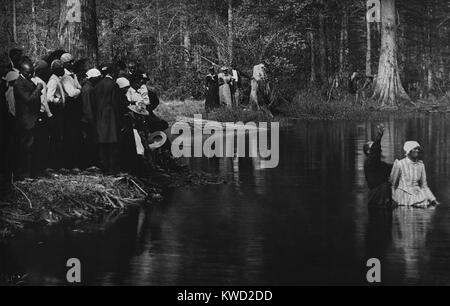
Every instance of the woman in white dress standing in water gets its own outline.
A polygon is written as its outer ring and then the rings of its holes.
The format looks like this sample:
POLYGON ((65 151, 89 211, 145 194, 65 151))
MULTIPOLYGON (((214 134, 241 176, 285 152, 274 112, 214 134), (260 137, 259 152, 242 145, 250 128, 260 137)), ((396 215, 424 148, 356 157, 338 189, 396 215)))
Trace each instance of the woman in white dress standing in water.
POLYGON ((422 207, 435 206, 439 204, 428 186, 425 166, 422 160, 419 159, 420 148, 420 144, 414 141, 409 141, 404 144, 404 149, 406 156, 404 159, 395 161, 391 175, 391 180, 393 191, 392 195, 394 200, 399 206, 416 207, 422 207))

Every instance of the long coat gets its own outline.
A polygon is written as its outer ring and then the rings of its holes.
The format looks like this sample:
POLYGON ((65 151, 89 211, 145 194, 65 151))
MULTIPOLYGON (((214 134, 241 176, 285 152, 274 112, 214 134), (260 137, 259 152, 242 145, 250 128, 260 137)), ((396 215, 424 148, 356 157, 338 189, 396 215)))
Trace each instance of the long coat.
POLYGON ((209 74, 206 78, 207 91, 206 96, 205 106, 207 110, 215 108, 220 107, 219 88, 218 79, 217 75, 215 75, 209 74))
POLYGON ((117 144, 119 141, 119 136, 120 128, 119 124, 120 116, 119 106, 120 102, 120 91, 118 86, 113 79, 109 77, 106 77, 98 83, 94 90, 95 101, 92 105, 94 117, 94 123, 96 130, 96 139, 99 144, 117 144))
POLYGON ((95 98, 94 86, 92 84, 88 79, 84 84, 81 90, 82 108, 82 117, 81 119, 83 123, 91 125, 94 122, 93 105, 95 98))
MULTIPOLYGON (((7 132, 8 128, 7 124, 8 116, 8 111, 6 103, 5 95, 6 91, 6 85, 4 80, 0 80, 0 179, 3 177, 6 165, 7 147, 7 132)), ((1 188, 3 186, 0 186, 0 190, 1 188)))
POLYGON ((20 128, 27 130, 33 129, 35 126, 38 119, 40 113, 41 103, 41 90, 37 90, 37 86, 30 80, 26 79, 21 75, 15 82, 14 87, 14 94, 16 105, 16 115, 20 128))

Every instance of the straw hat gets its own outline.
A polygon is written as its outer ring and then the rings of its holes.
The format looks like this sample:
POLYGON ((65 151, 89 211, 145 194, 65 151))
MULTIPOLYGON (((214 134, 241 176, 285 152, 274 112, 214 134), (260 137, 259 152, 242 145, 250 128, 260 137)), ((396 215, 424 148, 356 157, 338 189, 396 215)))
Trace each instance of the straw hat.
POLYGON ((140 115, 148 116, 150 114, 145 107, 145 104, 143 102, 139 102, 135 105, 129 105, 128 108, 132 111, 140 115), (144 107, 141 106, 144 105, 144 107))

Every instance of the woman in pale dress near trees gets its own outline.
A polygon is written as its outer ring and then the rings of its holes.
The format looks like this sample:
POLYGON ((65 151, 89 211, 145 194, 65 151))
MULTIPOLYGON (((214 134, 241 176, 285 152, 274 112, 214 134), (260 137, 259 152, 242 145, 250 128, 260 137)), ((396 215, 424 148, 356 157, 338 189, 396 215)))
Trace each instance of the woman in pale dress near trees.
POLYGON ((435 206, 439 204, 428 186, 426 172, 424 163, 419 159, 420 145, 414 141, 405 142, 404 149, 406 156, 404 159, 395 161, 391 175, 391 180, 393 191, 393 199, 399 206, 416 207, 422 207, 435 206))
POLYGON ((232 77, 228 72, 228 68, 225 67, 221 69, 221 74, 220 72, 218 76, 219 88, 219 93, 220 101, 221 105, 223 105, 231 108, 232 106, 231 85, 230 87, 232 81, 232 77))

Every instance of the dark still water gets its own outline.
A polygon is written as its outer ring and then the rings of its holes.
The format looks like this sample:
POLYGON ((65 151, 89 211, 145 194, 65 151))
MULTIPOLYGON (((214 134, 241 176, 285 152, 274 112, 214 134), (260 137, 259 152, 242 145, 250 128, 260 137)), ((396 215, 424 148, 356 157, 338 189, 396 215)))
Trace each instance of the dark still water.
POLYGON ((222 175, 227 179, 228 184, 181 188, 172 191, 164 202, 150 208, 135 209, 124 216, 109 216, 112 221, 80 230, 64 227, 24 233, 8 244, 0 246, 0 274, 27 273, 27 284, 66 284, 67 258, 80 258, 82 265, 82 280, 84 285, 261 285, 366 284, 366 263, 369 258, 379 258, 382 264, 382 283, 388 285, 442 284, 450 285, 450 127, 450 118, 441 115, 385 120, 386 134, 382 145, 387 162, 403 157, 402 148, 404 140, 417 140, 423 145, 430 187, 442 203, 436 210, 398 209, 390 213, 368 210, 361 147, 370 136, 379 122, 364 123, 346 122, 297 122, 281 132, 279 168, 273 169, 261 169, 258 159, 222 159, 218 160, 194 159, 189 162, 192 168, 222 175))

